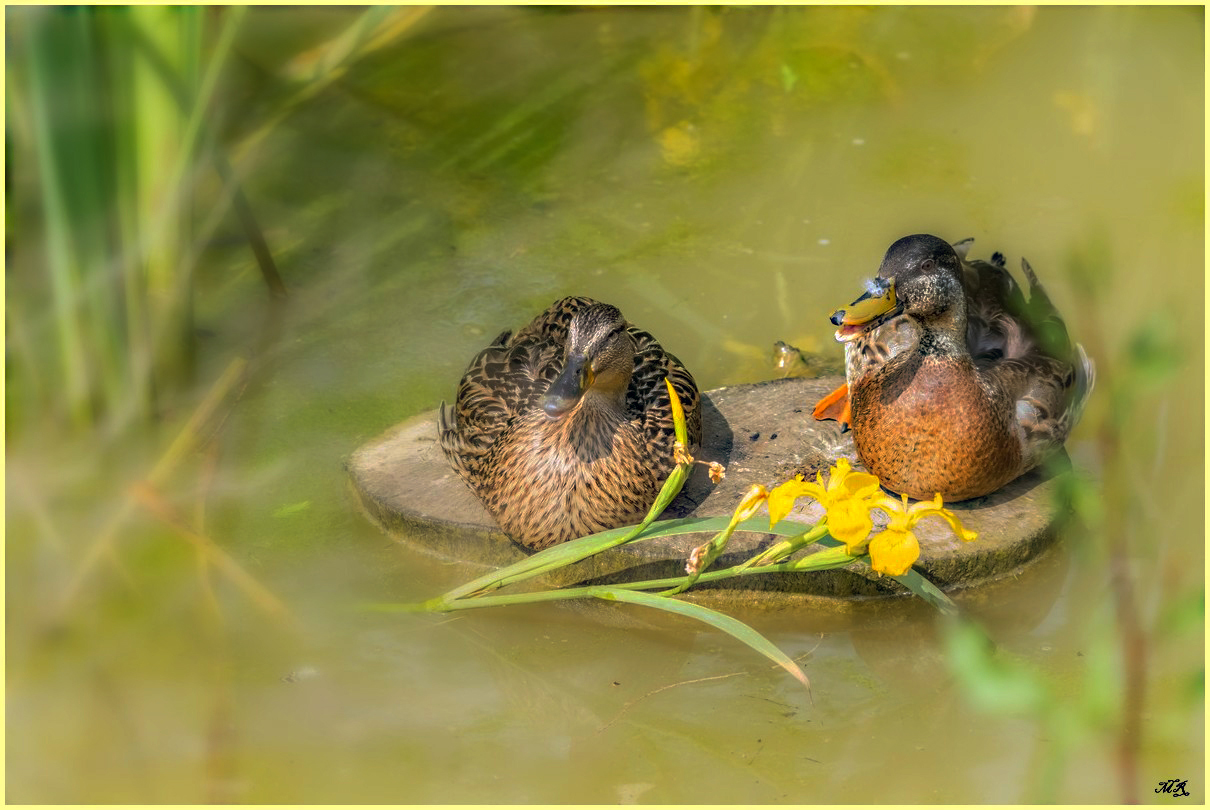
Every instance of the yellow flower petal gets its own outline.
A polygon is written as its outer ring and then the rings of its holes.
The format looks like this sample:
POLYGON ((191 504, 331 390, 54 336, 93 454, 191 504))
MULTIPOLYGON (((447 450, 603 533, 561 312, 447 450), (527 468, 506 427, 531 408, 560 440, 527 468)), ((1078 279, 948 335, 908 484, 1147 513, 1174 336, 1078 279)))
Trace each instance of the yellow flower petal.
POLYGON ((869 548, 872 569, 887 576, 901 576, 907 573, 920 556, 920 545, 912 532, 887 528, 878 534, 870 541, 869 548))
POLYGON ((863 501, 854 499, 845 499, 836 503, 827 510, 828 531, 834 538, 845 544, 847 553, 856 556, 865 544, 874 524, 869 513, 869 504, 863 501))
POLYGON ((907 524, 909 528, 925 517, 932 516, 938 516, 945 520, 961 541, 970 542, 977 538, 977 533, 966 529, 956 515, 950 510, 942 506, 942 499, 939 492, 932 501, 923 501, 913 505, 907 509, 907 524))
POLYGON ((833 497, 864 497, 877 491, 879 487, 879 479, 870 473, 854 471, 847 459, 841 457, 832 467, 827 488, 828 493, 833 497))
POLYGON ((830 479, 842 479, 851 472, 851 465, 847 458, 841 456, 832 466, 829 472, 830 479))
POLYGON ((971 542, 977 539, 978 534, 975 531, 966 529, 955 514, 947 509, 939 509, 928 513, 942 518, 948 522, 954 532, 962 542, 971 542))
POLYGON ((888 529, 900 531, 908 531, 911 526, 911 519, 909 510, 906 503, 906 495, 900 499, 892 498, 882 493, 876 497, 872 498, 873 506, 881 509, 888 517, 888 529))
POLYGON ((843 482, 844 489, 849 497, 865 499, 880 491, 880 483, 878 478, 872 474, 860 472, 850 472, 843 482))
POLYGON ((801 475, 781 484, 774 488, 768 495, 768 506, 771 526, 784 519, 791 511, 798 497, 811 497, 819 501, 824 495, 821 487, 815 483, 803 481, 801 475))

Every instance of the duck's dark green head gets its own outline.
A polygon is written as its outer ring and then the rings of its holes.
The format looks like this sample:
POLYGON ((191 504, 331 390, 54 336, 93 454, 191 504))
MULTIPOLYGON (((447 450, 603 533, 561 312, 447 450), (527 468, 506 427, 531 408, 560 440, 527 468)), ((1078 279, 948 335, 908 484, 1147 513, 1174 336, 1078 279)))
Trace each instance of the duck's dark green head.
POLYGON ((566 342, 564 367, 547 392, 542 407, 549 418, 556 419, 575 409, 590 390, 621 406, 634 369, 635 344, 627 330, 628 325, 617 308, 607 304, 594 304, 576 313, 570 323, 566 342))
POLYGON ((866 292, 849 306, 832 313, 831 322, 839 328, 836 333, 837 341, 849 341, 876 328, 897 316, 906 314, 922 321, 930 321, 949 315, 965 317, 965 295, 963 287, 961 262, 953 246, 935 236, 919 234, 905 237, 895 242, 885 254, 877 276, 870 281, 866 292))

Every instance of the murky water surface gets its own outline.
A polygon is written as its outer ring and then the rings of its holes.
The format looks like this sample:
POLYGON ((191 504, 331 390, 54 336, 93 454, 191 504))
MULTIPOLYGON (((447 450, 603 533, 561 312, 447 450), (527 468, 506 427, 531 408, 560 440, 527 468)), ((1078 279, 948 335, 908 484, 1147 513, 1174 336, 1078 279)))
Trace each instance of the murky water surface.
MULTIPOLYGON (((838 354, 825 315, 854 296, 891 241, 911 231, 977 239, 974 255, 1028 256, 1076 335, 1096 357, 1101 386, 1069 447, 1095 476, 1107 466, 1096 428, 1114 417, 1105 393, 1126 374, 1136 335, 1159 335, 1178 368, 1157 386, 1140 373, 1119 448, 1131 499, 1125 509, 1137 617, 1149 634, 1139 797, 1150 801, 1156 782, 1178 777, 1203 801, 1202 630, 1173 619, 1203 594, 1203 22, 1200 8, 579 10, 437 9, 284 119, 256 148, 232 156, 292 295, 271 317, 251 255, 231 223, 208 243, 196 298, 202 369, 198 387, 154 430, 116 442, 67 443, 31 425, 10 429, 7 462, 7 789, 14 802, 931 802, 1118 802, 1119 656, 1104 538, 1073 528, 1062 547, 1010 586, 970 603, 1013 663, 1039 672, 1056 700, 1054 709, 983 712, 945 666, 935 613, 908 601, 823 616, 784 611, 743 616, 804 665, 814 684, 813 704, 794 681, 729 639, 681 621, 614 606, 540 606, 439 617, 366 614, 359 603, 426 599, 467 578, 468 570, 431 559, 383 535, 354 509, 341 463, 361 442, 452 395, 465 362, 490 338, 571 292, 611 301, 683 359, 704 388, 769 378, 774 340, 838 354), (202 572, 190 542, 139 505, 118 523, 111 550, 87 563, 89 551, 213 380, 235 354, 253 357, 251 380, 206 460, 189 459, 162 495, 271 594, 247 591, 213 566, 202 572), (1103 714, 1058 727, 1046 719, 1109 680, 1103 714)), ((350 23, 354 10, 266 9, 253 12, 239 42, 226 136, 238 144, 282 91, 271 77, 285 60, 350 23)), ((11 309, 14 274, 36 272, 36 249, 17 244, 9 262, 11 309)), ((1012 703, 1008 682, 988 677, 991 702, 1012 703)))

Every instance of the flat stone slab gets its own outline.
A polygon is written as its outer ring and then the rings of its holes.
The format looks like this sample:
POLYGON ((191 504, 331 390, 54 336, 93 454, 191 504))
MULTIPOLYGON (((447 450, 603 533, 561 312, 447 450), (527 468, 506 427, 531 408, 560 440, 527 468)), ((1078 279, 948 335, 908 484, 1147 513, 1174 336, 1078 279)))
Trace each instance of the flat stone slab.
MULTIPOLYGON (((810 477, 843 456, 861 470, 851 438, 834 422, 816 422, 810 414, 816 400, 843 382, 841 377, 786 379, 715 389, 703 394, 703 443, 695 458, 725 464, 727 477, 717 485, 710 482, 704 465, 699 465, 662 518, 730 515, 744 493, 755 482, 770 488, 800 472, 810 477)), ((470 490, 449 467, 436 441, 436 410, 401 423, 357 450, 347 462, 353 489, 367 514, 397 540, 439 557, 468 564, 468 579, 486 569, 509 565, 529 553, 506 537, 470 490)), ((1033 471, 989 496, 948 505, 979 537, 974 543, 962 544, 940 518, 927 518, 914 528, 923 550, 916 569, 947 591, 981 586, 1020 574, 1020 569, 1054 542, 1059 483, 1055 474, 1033 471)), ((798 602, 839 604, 849 600, 906 593, 901 585, 856 564, 831 571, 753 576, 697 586, 687 594, 715 606, 784 605, 798 602)), ((553 584, 602 583, 681 576, 690 550, 710 538, 709 532, 637 542, 605 552, 560 572, 553 584)), ((715 568, 737 564, 781 539, 766 534, 736 533, 715 568)), ((803 498, 788 519, 813 524, 823 512, 813 501, 803 498)))

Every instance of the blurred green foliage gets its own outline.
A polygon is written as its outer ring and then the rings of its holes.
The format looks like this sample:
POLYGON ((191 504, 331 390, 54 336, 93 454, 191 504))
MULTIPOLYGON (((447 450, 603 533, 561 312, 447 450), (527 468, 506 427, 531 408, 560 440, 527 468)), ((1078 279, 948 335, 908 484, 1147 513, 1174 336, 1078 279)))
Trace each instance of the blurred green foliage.
MULTIPOLYGON (((43 412, 78 429, 89 428, 107 418, 125 421, 154 413, 157 391, 190 379, 193 363, 189 280, 194 266, 190 186, 205 149, 201 129, 207 99, 200 97, 205 16, 202 8, 141 8, 30 9, 10 16, 10 109, 29 126, 8 133, 21 167, 36 167, 36 175, 17 182, 38 186, 41 211, 26 211, 18 229, 41 242, 45 274, 10 275, 10 333, 18 332, 8 355, 16 419, 43 412)), ((222 62, 222 50, 209 58, 222 62)))
MULTIPOLYGON (((949 624, 946 634, 948 662, 971 704, 988 713, 1033 717, 1049 735, 1052 750, 1039 766, 1031 801, 1059 801, 1064 773, 1079 744, 1098 739, 1114 741, 1119 794, 1124 801, 1137 801, 1148 774, 1142 774, 1143 735, 1156 733, 1156 726, 1145 723, 1145 707, 1156 651, 1189 644, 1191 631, 1204 632, 1204 587, 1174 596, 1163 613, 1153 616, 1144 608, 1155 580, 1142 576, 1131 561, 1141 556, 1160 557, 1165 545, 1153 520, 1148 519, 1147 502, 1156 494, 1135 482, 1146 482, 1135 464, 1130 442, 1154 428, 1155 396, 1178 384, 1190 361, 1166 314, 1131 313, 1138 321, 1127 329, 1120 314, 1110 321, 1113 331, 1078 335, 1102 369, 1111 368, 1115 373, 1099 375, 1093 395, 1103 405, 1089 409, 1083 428, 1093 434, 1100 468, 1068 476, 1055 509, 1074 521, 1068 528, 1078 566, 1090 572, 1103 572, 1108 581, 1108 601, 1086 618, 1080 666, 1069 678, 1046 672, 996 648, 978 627, 964 621, 949 624)), ((1102 233, 1070 254, 1071 275, 1082 282, 1084 313, 1105 312, 1106 280, 1115 276, 1113 255, 1102 233)), ((1178 694, 1168 696, 1182 711, 1195 712, 1204 699, 1204 666, 1191 674, 1178 694)))
POLYGON ((284 295, 271 254, 226 154, 247 155, 290 113, 342 76, 353 61, 403 35, 428 9, 377 7, 351 17, 350 25, 280 66, 279 84, 289 89, 279 103, 249 122, 236 144, 219 138, 233 112, 221 81, 247 13, 243 7, 135 6, 27 9, 9 12, 8 89, 8 146, 15 155, 17 201, 8 226, 38 247, 8 283, 7 431, 17 431, 28 420, 69 427, 81 434, 103 426, 111 436, 158 417, 173 394, 195 384, 194 279, 200 256, 215 229, 229 214, 239 221, 272 294, 284 295))

